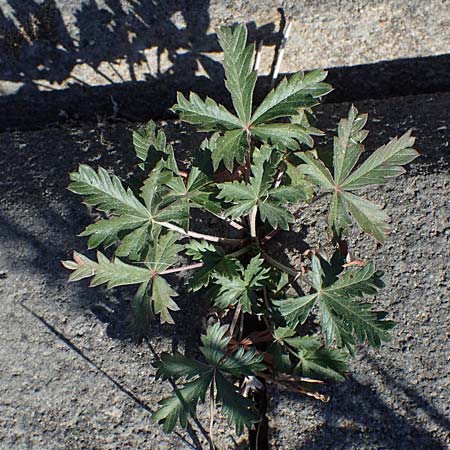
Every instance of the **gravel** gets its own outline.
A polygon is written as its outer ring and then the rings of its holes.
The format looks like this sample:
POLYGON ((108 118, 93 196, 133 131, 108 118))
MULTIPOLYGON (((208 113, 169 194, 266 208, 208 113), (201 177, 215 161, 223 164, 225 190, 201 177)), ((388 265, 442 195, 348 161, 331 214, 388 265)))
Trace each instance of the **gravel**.
MULTIPOLYGON (((3 302, 0 311, 0 449, 76 449, 196 448, 206 443, 195 426, 191 434, 165 435, 159 426, 150 420, 150 412, 171 386, 155 381, 155 372, 151 364, 154 357, 147 344, 135 341, 128 325, 130 290, 87 289, 87 283, 67 284, 67 273, 59 263, 74 249, 85 252, 85 239, 75 237, 93 218, 75 196, 65 190, 68 175, 80 163, 99 164, 125 177, 134 171, 129 123, 99 123, 97 127, 70 125, 25 132, 0 133, 0 237, 0 296, 3 302)), ((367 192, 369 197, 387 206, 394 232, 383 248, 353 230, 352 240, 354 257, 373 258, 386 273, 387 288, 376 299, 377 304, 388 309, 398 323, 393 341, 381 351, 362 350, 352 363, 352 374, 346 383, 326 387, 332 398, 327 405, 271 387, 270 396, 270 420, 272 449, 386 449, 447 449, 449 426, 448 266, 449 254, 449 118, 450 93, 359 102, 356 107, 369 113, 369 149, 412 127, 421 156, 410 167, 407 175, 388 184, 385 188, 367 192)), ((180 298, 181 309, 175 327, 152 324, 149 334, 150 345, 157 352, 176 349, 193 353, 201 328, 202 301, 183 294, 180 298)), ((295 263, 305 240, 312 246, 324 241, 324 216, 311 214, 296 225, 297 234, 282 236, 289 249, 285 256, 295 263)), ((173 122, 164 124, 182 160, 199 142, 188 135, 189 129, 173 122)), ((331 131, 350 105, 330 104, 319 109, 320 128, 331 131)), ((221 448, 238 448, 237 438, 228 434, 228 429, 223 423, 217 438, 221 448)), ((274 249, 282 257, 284 248, 274 249)))

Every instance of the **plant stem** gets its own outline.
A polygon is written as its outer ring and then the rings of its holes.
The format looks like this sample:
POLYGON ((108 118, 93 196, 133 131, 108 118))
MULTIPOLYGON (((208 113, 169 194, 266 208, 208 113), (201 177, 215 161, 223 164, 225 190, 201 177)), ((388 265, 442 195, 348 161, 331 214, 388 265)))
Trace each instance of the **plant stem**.
POLYGON ((214 389, 214 378, 213 378, 210 385, 209 399, 210 401, 210 414, 209 433, 210 449, 212 450, 216 450, 216 447, 214 443, 214 422, 215 410, 214 389))
POLYGON ((169 269, 163 271, 158 274, 160 275, 164 275, 190 270, 202 267, 205 264, 201 262, 200 263, 196 263, 185 266, 169 269))
POLYGON ((235 245, 242 245, 247 240, 243 239, 238 239, 221 237, 199 233, 192 231, 187 231, 180 227, 176 225, 172 224, 168 222, 162 222, 154 221, 154 223, 169 229, 177 232, 185 236, 199 239, 203 239, 207 241, 215 242, 224 244, 235 245))
POLYGON ((251 237, 254 238, 258 237, 257 236, 256 231, 256 220, 258 208, 257 205, 254 205, 251 210, 249 214, 249 220, 251 237))
POLYGON ((285 272, 289 275, 293 277, 294 277, 294 279, 298 278, 301 274, 301 272, 298 272, 291 268, 286 266, 272 258, 264 252, 262 252, 262 255, 265 260, 275 267, 285 272))
POLYGON ((286 45, 288 40, 292 25, 292 22, 289 20, 285 29, 279 50, 277 59, 272 79, 271 84, 271 88, 273 88, 278 77, 282 62, 285 50, 286 45))
POLYGON ((231 323, 229 329, 229 335, 233 337, 234 332, 239 316, 241 312, 242 306, 241 304, 237 304, 239 305, 237 306, 231 323))
POLYGON ((247 227, 245 227, 239 223, 227 217, 217 214, 215 214, 209 211, 212 214, 216 217, 222 220, 226 223, 231 226, 237 230, 241 231, 245 229, 247 227))

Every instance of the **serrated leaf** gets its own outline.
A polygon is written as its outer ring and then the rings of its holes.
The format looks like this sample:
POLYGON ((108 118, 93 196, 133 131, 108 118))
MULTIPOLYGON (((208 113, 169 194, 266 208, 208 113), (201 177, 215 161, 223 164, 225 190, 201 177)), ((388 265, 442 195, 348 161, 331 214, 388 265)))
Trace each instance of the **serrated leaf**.
POLYGON ((251 259, 247 267, 243 270, 239 276, 221 276, 217 277, 216 284, 220 287, 217 295, 213 300, 214 305, 223 309, 238 303, 242 305, 242 311, 250 313, 256 305, 257 296, 255 291, 259 289, 263 286, 263 282, 268 278, 269 269, 263 267, 263 261, 258 254, 251 259))
POLYGON ((268 124, 263 124, 252 126, 251 130, 252 134, 263 142, 275 145, 279 145, 290 150, 295 150, 299 148, 300 144, 304 144, 309 147, 314 146, 314 141, 306 129, 300 125, 292 123, 270 123, 268 124))
POLYGON ((91 286, 97 286, 106 283, 108 288, 124 285, 140 284, 146 282, 150 279, 151 275, 148 269, 127 264, 122 262, 118 257, 111 261, 104 255, 100 252, 97 252, 97 262, 96 262, 81 254, 74 252, 74 261, 78 264, 74 267, 65 266, 74 271, 69 277, 69 281, 77 281, 85 278, 92 277, 91 286))
POLYGON ((160 408, 152 415, 152 419, 163 424, 163 428, 165 432, 171 432, 175 427, 178 420, 182 427, 186 428, 189 418, 195 416, 197 405, 199 401, 203 401, 213 377, 213 372, 209 371, 195 380, 187 383, 181 388, 174 391, 173 395, 159 402, 160 408))
POLYGON ((239 390, 223 376, 221 372, 216 372, 215 381, 217 392, 217 398, 220 403, 221 401, 223 413, 228 417, 228 423, 232 426, 234 426, 238 435, 242 433, 244 426, 249 427, 249 428, 255 423, 261 420, 260 416, 253 411, 253 403, 248 399, 239 394, 239 390))
POLYGON ((244 161, 245 149, 245 131, 241 129, 227 131, 216 140, 212 154, 213 167, 215 171, 217 170, 221 161, 222 161, 227 169, 231 172, 233 171, 234 161, 241 165, 244 161))
POLYGON ((203 287, 207 286, 214 277, 223 276, 231 277, 238 274, 238 272, 241 266, 239 261, 235 258, 225 255, 222 249, 204 241, 191 241, 191 243, 186 246, 188 255, 192 256, 194 260, 203 262, 203 266, 195 270, 189 280, 189 289, 195 292, 203 287))
POLYGON ((238 116, 243 123, 248 123, 252 112, 252 104, 253 92, 258 74, 252 70, 252 66, 254 50, 254 45, 246 45, 247 39, 247 28, 243 25, 239 25, 234 27, 220 27, 217 33, 219 39, 219 43, 224 53, 225 84, 232 97, 233 104, 238 116))
POLYGON ((221 190, 216 197, 234 205, 227 209, 224 213, 233 218, 238 218, 248 213, 255 206, 257 206, 261 219, 270 223, 273 228, 280 227, 284 229, 288 229, 288 224, 294 220, 292 215, 286 208, 286 203, 294 199, 293 190, 288 190, 284 187, 276 188, 271 188, 275 171, 274 165, 271 161, 272 150, 269 146, 265 146, 260 149, 255 149, 254 162, 252 166, 252 171, 253 175, 248 184, 242 182, 220 183, 216 186, 221 190))
POLYGON ((223 106, 218 104, 212 99, 208 97, 204 101, 195 93, 190 94, 189 99, 185 98, 183 94, 179 92, 177 95, 177 103, 171 108, 174 112, 179 113, 182 120, 197 126, 203 131, 226 130, 230 130, 238 128, 242 128, 241 120, 232 114, 223 106))
POLYGON ((241 347, 235 352, 231 354, 227 351, 231 337, 227 335, 228 325, 221 326, 217 323, 207 328, 206 334, 201 339, 203 344, 200 349, 205 358, 205 363, 191 361, 177 353, 173 356, 166 354, 155 364, 158 369, 157 375, 164 378, 173 377, 177 379, 183 376, 189 378, 198 377, 193 381, 188 381, 183 387, 175 390, 172 396, 160 402, 162 406, 152 417, 164 423, 165 429, 172 430, 178 420, 182 426, 186 427, 189 416, 193 414, 199 401, 204 401, 205 395, 212 382, 215 388, 217 400, 221 403, 223 411, 228 417, 229 423, 234 425, 239 434, 244 426, 250 426, 259 420, 259 416, 252 411, 252 402, 239 394, 238 389, 227 377, 231 375, 237 377, 253 373, 253 371, 262 370, 266 367, 262 364, 262 355, 257 354, 254 349, 248 351, 241 347))
POLYGON ((374 152, 358 169, 351 173, 363 151, 362 143, 367 135, 367 131, 363 129, 367 119, 366 115, 358 115, 356 108, 352 106, 346 119, 341 119, 338 130, 338 136, 334 141, 334 179, 324 163, 311 152, 299 153, 298 156, 306 163, 298 168, 309 180, 315 183, 325 192, 333 192, 328 218, 328 227, 330 236, 339 240, 343 234, 347 234, 351 215, 362 229, 373 236, 380 242, 385 242, 389 228, 387 221, 387 215, 376 205, 349 192, 365 186, 385 184, 389 178, 397 176, 404 172, 402 165, 410 162, 419 154, 412 147, 414 140, 407 131, 402 137, 394 139, 374 152))
MULTIPOLYGON (((387 225, 388 216, 379 205, 348 192, 344 192, 340 194, 343 203, 361 228, 366 232, 374 236, 380 243, 385 241, 390 230, 388 223, 387 225)), ((340 217, 345 217, 342 212, 340 217)))
POLYGON ((354 299, 376 294, 379 289, 384 286, 381 277, 381 273, 376 271, 373 263, 368 263, 365 267, 346 271, 338 279, 334 274, 334 270, 330 264, 322 264, 317 256, 313 255, 310 277, 311 282, 317 292, 305 296, 274 301, 291 329, 295 329, 299 323, 304 323, 315 305, 319 304, 322 321, 322 327, 326 335, 328 344, 334 341, 339 347, 346 346, 351 352, 355 343, 354 334, 360 342, 366 341, 372 346, 380 347, 382 341, 386 341, 390 339, 388 331, 393 327, 393 322, 384 319, 385 313, 371 310, 371 304, 357 302, 354 299), (324 267, 333 270, 331 275, 323 271, 324 267), (329 286, 326 281, 335 280, 329 286))
MULTIPOLYGON (((104 248, 107 248, 117 241, 121 233, 125 231, 132 231, 142 226, 146 221, 146 219, 133 216, 124 215, 117 217, 113 217, 110 219, 103 219, 93 224, 91 224, 78 236, 89 236, 88 243, 88 248, 91 249, 95 248, 103 244, 104 248)), ((117 254, 117 256, 122 256, 124 255, 117 254)))
POLYGON ((253 114, 251 121, 254 124, 258 124, 271 121, 278 118, 296 114, 299 108, 308 107, 318 103, 315 99, 328 93, 332 90, 331 86, 321 82, 326 78, 327 72, 318 70, 306 74, 299 72, 288 79, 284 78, 266 97, 253 114))
POLYGON ((106 170, 99 166, 97 174, 91 167, 81 164, 78 171, 70 174, 71 182, 68 189, 73 192, 83 196, 86 203, 95 207, 99 210, 120 215, 126 215, 145 219, 149 217, 148 211, 145 207, 135 196, 131 190, 124 187, 118 177, 114 175, 110 176, 106 170))
POLYGON ((408 164, 418 156, 418 152, 413 147, 415 140, 411 135, 411 130, 400 137, 392 139, 388 144, 384 145, 378 149, 354 172, 344 181, 342 182, 341 187, 347 190, 354 190, 365 186, 385 184, 389 178, 395 177, 404 173, 405 171, 402 165, 408 164))
POLYGON ((147 168, 151 170, 155 167, 158 162, 163 161, 165 167, 171 170, 175 173, 178 173, 178 167, 176 162, 172 145, 168 144, 165 133, 161 130, 158 130, 154 121, 149 121, 145 126, 133 132, 133 143, 136 156, 144 162, 138 166, 142 169, 147 168))
POLYGON ((313 378, 318 376, 322 378, 337 381, 344 381, 345 379, 343 374, 348 370, 347 365, 347 360, 348 354, 342 350, 325 348, 319 348, 312 350, 300 350, 297 354, 299 361, 294 370, 295 374, 300 374, 301 376, 313 378))

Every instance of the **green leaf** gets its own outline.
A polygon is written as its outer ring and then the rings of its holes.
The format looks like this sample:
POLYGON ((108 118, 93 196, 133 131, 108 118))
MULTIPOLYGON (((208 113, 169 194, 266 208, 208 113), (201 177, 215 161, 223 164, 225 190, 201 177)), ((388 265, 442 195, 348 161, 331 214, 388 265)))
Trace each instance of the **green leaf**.
MULTIPOLYGON (((255 206, 257 206, 262 220, 269 222, 273 228, 281 227, 283 229, 288 229, 288 224, 294 220, 292 215, 286 208, 287 204, 297 198, 293 189, 286 189, 285 187, 271 188, 275 171, 275 167, 271 160, 273 150, 269 146, 265 146, 260 149, 255 149, 252 168, 253 175, 248 184, 242 182, 220 183, 216 186, 221 190, 216 198, 223 199, 229 203, 235 204, 224 212, 234 219, 246 214, 255 206)), ((298 197, 301 198, 301 191, 298 197)))
POLYGON ((308 317, 313 307, 318 303, 322 319, 322 327, 326 335, 328 344, 334 341, 339 347, 346 346, 351 352, 355 343, 354 334, 361 343, 366 341, 372 346, 379 347, 382 341, 390 341, 389 331, 395 324, 391 321, 385 320, 385 313, 372 310, 370 304, 357 302, 354 299, 376 294, 379 289, 384 286, 381 278, 382 274, 376 271, 373 263, 369 263, 365 267, 346 271, 338 279, 334 274, 334 269, 329 263, 323 264, 317 256, 313 255, 311 271, 309 277, 310 281, 316 292, 305 296, 274 301, 290 328, 295 329, 299 323, 304 323, 308 317))
POLYGON ((226 130, 230 130, 238 128, 242 128, 242 123, 239 118, 230 113, 224 106, 218 104, 208 96, 204 102, 196 93, 191 93, 188 101, 180 91, 177 95, 177 102, 172 109, 175 113, 179 113, 181 120, 197 126, 203 131, 226 130))
POLYGON ((163 428, 166 433, 171 432, 175 427, 178 420, 182 427, 186 429, 189 418, 195 416, 197 405, 199 401, 204 401, 205 396, 213 377, 213 372, 210 371, 197 378, 196 380, 186 383, 183 387, 174 391, 173 395, 159 402, 161 406, 152 416, 153 420, 163 423, 163 428))
POLYGON ((231 277, 238 274, 241 266, 239 261, 235 258, 226 256, 221 248, 213 245, 205 241, 192 241, 186 246, 186 250, 187 255, 192 256, 194 260, 203 262, 203 266, 195 270, 189 281, 190 290, 195 292, 209 284, 213 278, 221 276, 231 277))
POLYGON ((343 374, 348 370, 347 365, 347 353, 338 349, 321 348, 313 350, 300 350, 298 353, 299 362, 295 368, 294 373, 298 373, 305 377, 309 377, 313 378, 319 376, 319 377, 335 381, 344 381, 345 379, 343 374))
POLYGON ((303 126, 292 123, 271 123, 269 124, 264 124, 252 126, 251 130, 252 134, 263 142, 275 145, 279 145, 290 150, 295 150, 299 148, 299 144, 304 144, 311 148, 314 144, 314 142, 307 130, 303 126))
POLYGON ((263 267, 263 260, 257 255, 251 259, 246 269, 242 271, 240 275, 231 277, 223 276, 217 276, 217 283, 220 288, 217 295, 213 300, 214 305, 223 309, 238 303, 242 305, 242 311, 250 313, 256 305, 257 296, 256 291, 262 287, 264 282, 268 277, 269 269, 263 267))
POLYGON ((195 380, 186 382, 181 388, 175 389, 172 396, 160 402, 161 408, 152 416, 157 420, 164 423, 164 430, 172 431, 178 420, 182 426, 186 428, 188 418, 194 414, 199 401, 204 401, 206 393, 212 382, 215 389, 215 396, 222 405, 223 412, 228 416, 229 423, 235 426, 239 434, 245 426, 250 427, 261 418, 252 409, 252 402, 239 394, 238 389, 227 377, 232 376, 238 378, 244 375, 249 375, 256 371, 262 370, 266 367, 262 363, 262 355, 257 354, 254 349, 246 351, 242 346, 235 352, 231 354, 227 351, 231 337, 227 335, 228 325, 221 326, 217 323, 207 328, 206 334, 201 339, 203 344, 200 349, 205 358, 205 363, 190 360, 177 353, 173 355, 163 354, 160 360, 155 365, 158 369, 157 376, 167 379, 171 377, 176 380, 182 377, 189 379, 197 377, 195 380))
POLYGON ((284 78, 266 97, 256 110, 251 119, 252 124, 260 124, 264 122, 268 122, 278 118, 296 114, 299 108, 308 107, 318 103, 315 99, 329 93, 332 89, 330 85, 321 82, 326 78, 327 72, 318 70, 306 74, 299 72, 288 79, 284 78))
MULTIPOLYGON (((146 219, 133 216, 124 215, 117 217, 117 216, 110 219, 104 219, 88 226, 79 236, 89 236, 88 244, 88 248, 92 249, 102 245, 107 248, 117 241, 121 233, 125 231, 132 231, 138 228, 139 229, 146 221, 146 219)), ((126 256, 128 255, 123 255, 117 254, 117 256, 126 256)))
POLYGON ((380 242, 385 242, 389 230, 387 216, 380 207, 349 192, 370 185, 380 185, 386 183, 388 179, 404 173, 402 165, 410 162, 419 154, 412 147, 414 140, 407 131, 402 137, 394 139, 374 152, 359 168, 352 172, 364 149, 362 144, 368 133, 363 128, 367 120, 367 115, 358 115, 356 108, 352 106, 346 119, 340 121, 338 129, 338 137, 335 138, 333 159, 334 169, 334 179, 324 163, 311 152, 297 154, 306 163, 298 167, 300 172, 324 191, 333 193, 328 216, 328 227, 330 236, 339 240, 342 234, 348 234, 348 226, 351 221, 350 214, 364 231, 372 235, 380 242))
POLYGON ((215 141, 212 151, 212 155, 213 167, 215 171, 217 170, 221 161, 222 161, 229 172, 233 172, 234 160, 239 164, 243 164, 245 155, 245 146, 246 142, 245 135, 245 131, 241 129, 227 131, 215 141))
POLYGON ((68 188, 70 191, 83 196, 86 203, 95 207, 99 210, 119 215, 126 215, 143 219, 148 219, 149 213, 143 204, 138 200, 130 189, 125 189, 118 177, 109 175, 105 169, 99 167, 97 174, 91 167, 81 164, 78 171, 70 174, 71 183, 68 188))
MULTIPOLYGON (((387 238, 390 228, 387 223, 388 217, 379 205, 357 196, 349 192, 344 192, 340 194, 342 202, 358 224, 364 231, 372 235, 380 242, 384 242, 387 238)), ((346 216, 342 212, 334 222, 336 229, 339 225, 338 219, 344 216, 344 221, 346 216)))
POLYGON ((69 276, 69 281, 77 281, 86 278, 93 277, 90 286, 96 286, 107 283, 108 289, 118 286, 124 285, 141 284, 149 281, 151 275, 148 269, 127 264, 122 262, 118 257, 111 261, 104 255, 100 252, 97 252, 97 262, 96 262, 74 251, 73 255, 74 261, 65 261, 63 265, 74 272, 69 276), (70 263, 75 262, 75 265, 70 263))
POLYGON ((395 177, 403 174, 406 170, 401 166, 409 163, 418 156, 418 152, 411 147, 414 145, 415 140, 411 135, 411 130, 400 137, 392 139, 388 144, 384 145, 378 149, 354 172, 342 183, 341 187, 347 190, 354 190, 365 186, 385 184, 389 178, 395 177))
POLYGON ((141 169, 147 168, 151 171, 159 161, 164 161, 164 166, 176 173, 178 173, 178 167, 176 162, 172 145, 168 144, 165 133, 161 130, 158 130, 154 121, 149 121, 146 125, 138 130, 133 132, 133 143, 136 156, 143 161, 143 164, 138 164, 141 169))
POLYGON ((222 408, 223 412, 228 418, 228 423, 232 426, 234 426, 238 435, 242 433, 244 426, 251 428, 253 424, 259 422, 261 419, 259 415, 253 410, 253 404, 250 399, 245 398, 239 394, 239 389, 231 383, 223 376, 221 372, 216 372, 215 381, 217 392, 217 400, 222 403, 222 408))
MULTIPOLYGON (((76 281, 85 278, 92 277, 91 286, 95 286, 106 283, 108 288, 124 285, 139 284, 140 287, 133 302, 132 308, 135 313, 150 316, 154 314, 160 315, 161 323, 175 323, 169 312, 180 310, 172 298, 178 295, 159 274, 177 262, 177 255, 184 247, 176 243, 177 237, 175 233, 169 232, 161 236, 149 250, 144 267, 139 267, 122 262, 118 257, 110 261, 103 253, 97 252, 98 263, 74 251, 74 261, 66 261, 62 264, 67 268, 74 271, 69 278, 70 281, 76 281)), ((136 317, 138 323, 142 318, 136 317)))
POLYGON ((359 115, 356 109, 352 104, 347 119, 342 119, 339 124, 338 131, 338 136, 334 140, 334 151, 333 155, 334 159, 334 179, 336 184, 339 185, 348 177, 361 155, 364 149, 362 143, 369 132, 363 129, 367 121, 367 115, 359 115))
POLYGON ((249 122, 252 110, 252 104, 253 92, 258 74, 252 68, 254 49, 254 45, 250 45, 246 46, 247 38, 247 30, 244 24, 233 27, 220 27, 217 33, 219 39, 219 43, 224 53, 224 65, 226 81, 225 84, 232 97, 234 107, 239 117, 244 124, 249 122))

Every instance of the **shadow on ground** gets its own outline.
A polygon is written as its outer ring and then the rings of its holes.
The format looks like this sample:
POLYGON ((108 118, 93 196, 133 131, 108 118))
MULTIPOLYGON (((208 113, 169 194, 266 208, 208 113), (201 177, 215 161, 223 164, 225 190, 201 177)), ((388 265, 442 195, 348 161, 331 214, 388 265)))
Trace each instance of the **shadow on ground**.
MULTIPOLYGON (((139 121, 171 117, 168 111, 175 101, 175 92, 194 90, 204 96, 208 95, 230 106, 230 101, 222 83, 222 67, 211 55, 220 51, 215 33, 208 32, 210 21, 208 0, 183 1, 179 0, 152 1, 132 0, 125 4, 117 0, 90 1, 83 3, 75 15, 75 23, 68 25, 54 0, 49 0, 39 3, 33 0, 7 0, 7 8, 0 9, 0 90, 2 82, 20 83, 18 92, 0 96, 0 107, 4 114, 0 129, 35 129, 49 123, 62 122, 72 119, 92 122, 103 116, 139 121), (75 68, 83 64, 102 80, 101 85, 94 86, 77 76, 75 68), (115 67, 115 63, 120 60, 129 68, 126 79, 115 67), (145 53, 151 49, 156 55, 156 67, 151 67, 145 53), (144 67, 145 81, 136 79, 136 67, 144 67), (66 83, 68 87, 58 89, 60 83, 66 83)), ((329 79, 335 90, 326 101, 337 102, 450 91, 450 54, 430 57, 403 59, 349 67, 330 68, 329 79)), ((251 40, 278 49, 285 24, 284 13, 280 10, 280 25, 271 23, 258 27, 251 20, 247 24, 251 40)), ((261 77, 255 97, 259 98, 268 90, 268 77, 261 77)))
MULTIPOLYGON (((352 377, 348 381, 329 390, 332 400, 320 408, 320 413, 313 419, 318 425, 311 431, 302 431, 300 422, 296 432, 302 435, 302 444, 295 450, 336 450, 346 448, 380 448, 400 450, 446 450, 447 446, 421 425, 416 416, 417 410, 421 410, 427 421, 443 429, 450 429, 450 422, 446 416, 441 413, 413 387, 400 379, 394 379, 387 371, 369 358, 366 363, 380 378, 391 397, 395 398, 396 408, 392 408, 373 385, 373 380, 369 382, 362 382, 352 377), (403 409, 405 413, 399 414, 398 409, 403 409)), ((283 391, 283 407, 288 402, 315 402, 283 391)), ((276 397, 271 403, 271 408, 277 409, 276 397)))

